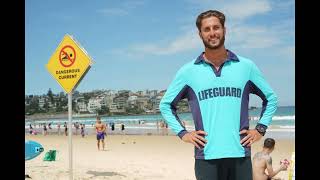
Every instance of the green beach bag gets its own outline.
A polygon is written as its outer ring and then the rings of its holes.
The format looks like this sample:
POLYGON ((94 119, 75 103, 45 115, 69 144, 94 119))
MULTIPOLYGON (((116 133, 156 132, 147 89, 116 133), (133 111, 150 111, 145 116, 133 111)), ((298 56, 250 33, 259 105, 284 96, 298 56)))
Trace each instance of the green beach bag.
POLYGON ((43 160, 46 161, 55 161, 56 157, 56 150, 50 150, 47 152, 46 153, 43 160))

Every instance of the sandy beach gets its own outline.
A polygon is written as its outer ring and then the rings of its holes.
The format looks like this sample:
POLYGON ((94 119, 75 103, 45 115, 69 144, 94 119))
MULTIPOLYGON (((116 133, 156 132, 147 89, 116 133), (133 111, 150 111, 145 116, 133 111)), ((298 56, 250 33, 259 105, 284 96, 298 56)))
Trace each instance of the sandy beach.
MULTIPOLYGON (((185 143, 176 136, 146 135, 108 135, 106 139, 106 147, 105 151, 98 151, 96 143, 95 135, 88 135, 83 138, 79 135, 73 135, 72 141, 73 153, 73 179, 79 180, 92 179, 101 179, 120 180, 124 179, 133 180, 158 180, 162 179, 171 180, 195 180, 194 171, 194 158, 193 156, 194 150, 191 144, 185 143)), ((25 162, 25 173, 31 176, 32 180, 60 180, 69 179, 69 160, 68 137, 63 135, 32 135, 26 134, 25 139, 36 141, 43 145, 45 151, 35 158, 25 162), (56 161, 43 161, 45 153, 50 150, 57 150, 56 161)), ((290 159, 291 152, 295 150, 295 146, 294 139, 280 139, 276 141, 276 147, 272 155, 274 168, 279 167, 279 161, 285 158, 290 159)), ((252 154, 260 150, 263 142, 263 139, 252 146, 252 154)), ((276 176, 287 179, 288 175, 288 171, 282 171, 276 176)))

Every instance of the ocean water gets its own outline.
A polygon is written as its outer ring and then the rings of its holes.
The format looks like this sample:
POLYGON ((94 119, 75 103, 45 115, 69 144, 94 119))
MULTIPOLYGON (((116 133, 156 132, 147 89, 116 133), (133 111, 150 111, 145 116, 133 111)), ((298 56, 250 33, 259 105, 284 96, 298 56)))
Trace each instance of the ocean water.
MULTIPOLYGON (((112 134, 119 134, 123 133, 120 129, 120 124, 123 123, 125 124, 125 134, 138 134, 136 135, 144 134, 175 135, 173 131, 169 130, 168 131, 160 127, 159 126, 159 122, 164 120, 161 114, 156 114, 154 115, 147 115, 125 116, 121 116, 101 117, 102 121, 107 124, 114 123, 115 125, 115 130, 111 132, 110 126, 107 127, 109 128, 108 132, 112 134)), ((286 107, 278 107, 273 117, 270 125, 265 136, 280 139, 295 139, 295 106, 288 106, 286 107)), ((47 123, 45 124, 52 123, 52 129, 48 131, 52 134, 58 134, 57 124, 61 124, 61 130, 63 133, 63 123, 67 122, 68 125, 68 118, 63 119, 57 119, 52 118, 48 119, 42 119, 34 121, 25 119, 25 133, 29 133, 29 125, 32 124, 32 125, 38 133, 43 133, 43 126, 40 124, 47 123)), ((78 122, 79 123, 85 124, 85 130, 86 134, 95 134, 94 125, 96 121, 95 117, 72 117, 72 123, 78 122)), ((250 125, 250 129, 254 128, 258 121, 260 117, 261 112, 261 108, 249 110, 250 125)), ((194 125, 191 113, 180 113, 178 115, 180 119, 186 121, 186 129, 190 131, 194 130, 194 125)), ((75 134, 77 134, 74 126, 72 129, 75 134)))
MULTIPOLYGON (((147 126, 155 126, 156 122, 162 121, 164 120, 161 114, 155 114, 151 115, 146 115, 124 116, 115 116, 101 117, 102 121, 109 124, 113 122, 116 124, 124 123, 126 125, 134 127, 137 124, 143 124, 147 126)), ((278 107, 272 119, 270 126, 277 128, 284 129, 295 129, 295 106, 287 106, 285 107, 278 107)), ((63 124, 64 122, 68 122, 68 118, 64 119, 57 119, 51 118, 53 119, 47 119, 39 120, 35 121, 25 120, 25 127, 29 126, 29 124, 50 123, 54 126, 58 124, 63 124)), ((249 110, 250 126, 254 126, 258 121, 260 117, 261 112, 261 108, 249 110)), ((95 124, 96 119, 93 117, 83 118, 85 117, 73 117, 71 122, 75 122, 82 123, 88 125, 95 124)), ((186 121, 187 125, 193 126, 193 121, 191 113, 180 113, 178 115, 180 119, 186 121)))

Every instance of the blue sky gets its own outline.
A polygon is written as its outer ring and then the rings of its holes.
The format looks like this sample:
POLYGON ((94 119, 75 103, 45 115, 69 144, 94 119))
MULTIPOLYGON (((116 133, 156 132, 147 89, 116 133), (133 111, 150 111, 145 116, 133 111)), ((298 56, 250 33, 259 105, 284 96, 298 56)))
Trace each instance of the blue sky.
MULTIPOLYGON (((149 0, 127 0, 117 1, 113 0, 105 1, 91 0, 67 1, 57 0, 53 1, 27 0, 25 4, 25 94, 46 94, 50 87, 55 94, 63 91, 59 84, 50 75, 45 66, 61 41, 65 34, 70 34, 83 46, 92 58, 94 64, 76 89, 81 92, 86 92, 96 89, 111 89, 115 90, 128 89, 133 91, 149 89, 165 90, 181 66, 197 57, 205 49, 198 35, 195 21, 198 14, 209 9, 218 9, 226 14, 226 48, 242 56, 249 58, 255 62, 279 97, 279 105, 295 105, 295 4, 293 0, 205 0, 165 0, 161 1, 149 0)), ((259 98, 251 95, 251 105, 260 106, 261 102, 259 98)))

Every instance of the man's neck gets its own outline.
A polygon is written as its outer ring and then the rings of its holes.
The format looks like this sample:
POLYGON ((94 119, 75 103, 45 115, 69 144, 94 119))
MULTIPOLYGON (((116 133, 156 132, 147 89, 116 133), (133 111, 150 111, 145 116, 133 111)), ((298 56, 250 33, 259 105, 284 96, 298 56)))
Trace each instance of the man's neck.
POLYGON ((218 49, 211 49, 205 48, 204 59, 213 65, 217 68, 219 68, 223 62, 227 59, 228 56, 227 51, 224 46, 222 46, 218 49))
POLYGON ((263 148, 262 152, 269 155, 272 151, 271 150, 267 148, 263 148))

